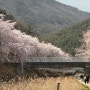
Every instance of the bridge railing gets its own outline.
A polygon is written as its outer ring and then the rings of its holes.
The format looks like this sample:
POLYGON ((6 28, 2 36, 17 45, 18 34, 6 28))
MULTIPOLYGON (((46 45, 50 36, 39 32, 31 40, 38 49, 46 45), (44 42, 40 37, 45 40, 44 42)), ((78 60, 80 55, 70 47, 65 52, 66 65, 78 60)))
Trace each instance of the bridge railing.
POLYGON ((90 62, 90 58, 80 57, 70 57, 72 58, 66 57, 31 57, 27 59, 26 58, 25 62, 90 62))
POLYGON ((27 62, 90 62, 90 58, 80 57, 29 57, 28 59, 22 60, 15 60, 15 61, 7 59, 2 61, 5 63, 20 63, 24 62, 22 63, 27 62))

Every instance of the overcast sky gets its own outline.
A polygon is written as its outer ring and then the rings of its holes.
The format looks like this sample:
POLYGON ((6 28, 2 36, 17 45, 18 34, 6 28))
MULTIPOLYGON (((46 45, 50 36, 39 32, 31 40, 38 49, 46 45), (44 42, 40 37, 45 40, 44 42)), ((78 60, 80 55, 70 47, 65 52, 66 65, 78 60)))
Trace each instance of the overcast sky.
POLYGON ((76 7, 80 9, 81 10, 85 11, 90 12, 90 0, 55 0, 58 1, 62 3, 76 7))

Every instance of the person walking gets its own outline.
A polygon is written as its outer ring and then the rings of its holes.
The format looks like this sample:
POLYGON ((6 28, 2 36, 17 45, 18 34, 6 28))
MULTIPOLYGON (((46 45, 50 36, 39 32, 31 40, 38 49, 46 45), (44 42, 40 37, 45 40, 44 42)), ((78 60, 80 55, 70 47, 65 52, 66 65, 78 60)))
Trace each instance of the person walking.
POLYGON ((86 76, 87 82, 88 84, 89 82, 89 75, 86 76))
POLYGON ((88 77, 84 76, 84 81, 86 85, 87 82, 87 78, 88 77))
POLYGON ((86 85, 87 84, 89 83, 89 75, 88 75, 84 77, 84 81, 86 85))

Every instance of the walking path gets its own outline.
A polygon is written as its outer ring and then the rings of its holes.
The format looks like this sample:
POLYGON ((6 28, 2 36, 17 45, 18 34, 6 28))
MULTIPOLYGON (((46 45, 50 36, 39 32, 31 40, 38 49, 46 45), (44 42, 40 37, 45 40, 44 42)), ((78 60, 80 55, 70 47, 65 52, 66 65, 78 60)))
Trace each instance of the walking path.
POLYGON ((86 84, 85 85, 84 81, 80 80, 77 80, 84 85, 88 86, 90 89, 90 83, 86 84))

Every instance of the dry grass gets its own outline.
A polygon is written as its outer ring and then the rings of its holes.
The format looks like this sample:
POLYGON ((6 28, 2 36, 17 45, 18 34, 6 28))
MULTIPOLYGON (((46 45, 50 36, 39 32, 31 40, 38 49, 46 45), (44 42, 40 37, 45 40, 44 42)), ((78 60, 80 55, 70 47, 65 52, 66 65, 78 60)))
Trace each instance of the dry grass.
POLYGON ((57 90, 57 83, 60 83, 60 90, 82 90, 83 88, 81 84, 76 80, 70 77, 66 78, 68 77, 64 78, 53 78, 41 79, 43 78, 36 79, 34 80, 30 79, 27 81, 23 80, 18 82, 18 83, 15 84, 14 81, 11 81, 7 83, 1 83, 0 86, 0 90, 57 90))

